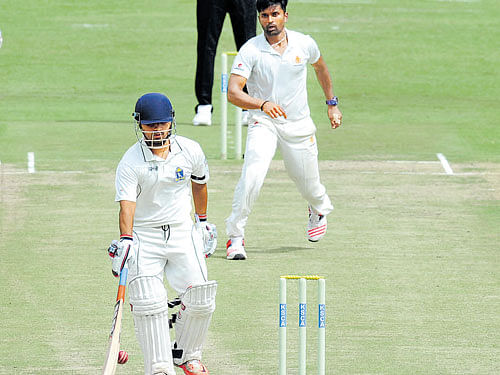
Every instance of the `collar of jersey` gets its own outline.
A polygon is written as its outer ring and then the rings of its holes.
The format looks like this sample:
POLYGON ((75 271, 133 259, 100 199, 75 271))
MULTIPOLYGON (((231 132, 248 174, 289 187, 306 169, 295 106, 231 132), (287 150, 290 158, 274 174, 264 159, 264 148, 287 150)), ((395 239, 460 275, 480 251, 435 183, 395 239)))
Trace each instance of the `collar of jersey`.
MULTIPOLYGON (((261 51, 261 52, 265 52, 273 54, 278 54, 279 56, 279 53, 273 49, 266 39, 264 33, 261 34, 261 41, 259 47, 261 51)), ((293 42, 293 32, 291 32, 286 28, 285 29, 286 33, 287 33, 288 42, 287 51, 291 46, 293 42)))

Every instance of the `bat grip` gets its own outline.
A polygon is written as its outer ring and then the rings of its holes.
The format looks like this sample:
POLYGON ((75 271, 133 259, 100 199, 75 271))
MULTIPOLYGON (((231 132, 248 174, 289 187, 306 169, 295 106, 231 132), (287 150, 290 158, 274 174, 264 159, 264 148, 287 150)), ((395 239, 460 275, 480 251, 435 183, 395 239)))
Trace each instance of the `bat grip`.
POLYGON ((118 290, 117 297, 117 301, 122 300, 124 300, 125 296, 125 292, 127 279, 128 273, 128 268, 127 266, 123 267, 123 268, 120 273, 120 277, 118 290))

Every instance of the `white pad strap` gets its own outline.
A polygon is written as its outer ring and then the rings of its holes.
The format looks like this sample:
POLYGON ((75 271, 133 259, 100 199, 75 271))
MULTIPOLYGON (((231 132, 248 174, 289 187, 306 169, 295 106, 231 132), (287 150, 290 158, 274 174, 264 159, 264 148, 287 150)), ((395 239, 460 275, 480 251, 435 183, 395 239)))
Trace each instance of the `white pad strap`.
POLYGON ((144 371, 146 375, 161 373, 165 373, 169 375, 175 375, 175 370, 173 364, 169 328, 169 320, 167 294, 161 278, 157 277, 139 277, 129 282, 129 299, 132 309, 137 338, 142 350, 144 358, 144 371))
POLYGON ((182 357, 174 359, 175 363, 179 365, 189 360, 196 359, 201 360, 201 355, 203 344, 205 340, 212 315, 215 309, 215 298, 217 286, 216 281, 210 281, 203 284, 195 285, 189 288, 181 297, 182 303, 175 324, 176 340, 177 348, 182 350, 182 357))

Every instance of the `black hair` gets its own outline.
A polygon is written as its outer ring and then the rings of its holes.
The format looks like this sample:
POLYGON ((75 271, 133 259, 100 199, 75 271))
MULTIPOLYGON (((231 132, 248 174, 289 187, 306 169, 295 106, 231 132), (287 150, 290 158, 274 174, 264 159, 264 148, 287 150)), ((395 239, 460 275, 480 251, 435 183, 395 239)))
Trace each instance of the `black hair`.
POLYGON ((256 8, 259 13, 264 10, 273 5, 280 5, 284 12, 286 12, 286 5, 287 7, 288 0, 257 0, 256 3, 256 8))

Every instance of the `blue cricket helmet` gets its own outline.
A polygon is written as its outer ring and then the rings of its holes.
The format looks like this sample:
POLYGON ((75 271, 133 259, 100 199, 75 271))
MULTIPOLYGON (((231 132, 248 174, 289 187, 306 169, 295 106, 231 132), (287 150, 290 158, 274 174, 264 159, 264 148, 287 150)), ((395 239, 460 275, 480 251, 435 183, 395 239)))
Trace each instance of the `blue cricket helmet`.
POLYGON ((174 112, 170 100, 165 95, 158 93, 149 93, 140 97, 136 103, 135 108, 134 117, 137 122, 147 125, 157 123, 172 122, 174 118, 174 112))

